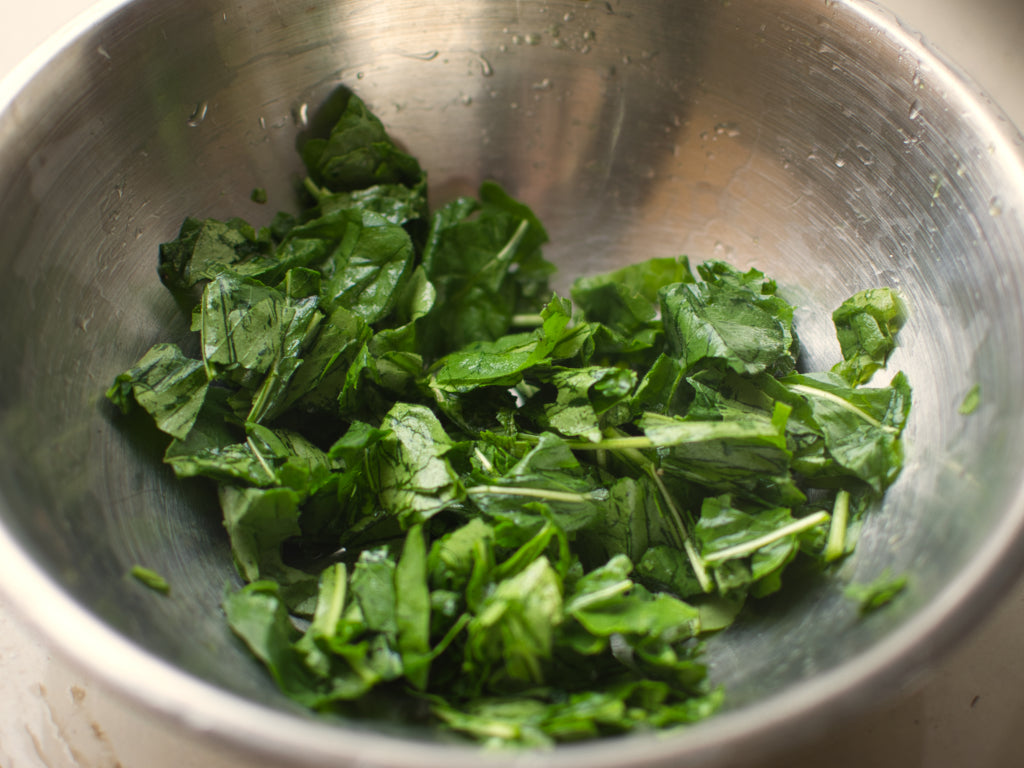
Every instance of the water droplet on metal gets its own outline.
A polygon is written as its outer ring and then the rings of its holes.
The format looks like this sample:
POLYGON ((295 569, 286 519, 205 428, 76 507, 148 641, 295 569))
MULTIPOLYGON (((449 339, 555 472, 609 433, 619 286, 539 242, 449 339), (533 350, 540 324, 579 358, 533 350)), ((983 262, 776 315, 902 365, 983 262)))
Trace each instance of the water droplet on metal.
POLYGON ((514 34, 511 39, 512 39, 513 44, 517 45, 521 45, 524 41, 522 36, 518 34, 514 34))
POLYGON ((403 55, 409 58, 425 61, 430 61, 434 59, 439 55, 439 51, 435 49, 416 53, 408 53, 403 55))
POLYGON ((551 89, 552 85, 550 78, 545 78, 540 81, 536 82, 531 85, 531 88, 536 91, 543 91, 551 89))
POLYGON ((541 41, 541 35, 537 33, 529 33, 525 36, 524 41, 529 45, 538 45, 541 41))
POLYGON ((859 143, 855 145, 854 150, 858 158, 863 165, 870 166, 874 164, 874 156, 870 148, 862 144, 859 143))
POLYGON ((920 116, 921 112, 921 105, 919 101, 915 100, 911 105, 908 112, 908 115, 911 120, 916 120, 920 116))
POLYGON ((102 57, 107 60, 111 60, 111 56, 107 50, 104 45, 100 45, 96 48, 96 52, 102 57))
POLYGON ((208 111, 208 105, 206 101, 201 101, 196 104, 186 122, 189 127, 198 127, 204 120, 208 111))
POLYGON ((575 17, 575 13, 572 11, 567 11, 563 16, 563 21, 568 22, 573 21, 575 17))
POLYGON ((583 41, 594 41, 596 38, 596 33, 593 29, 589 29, 584 31, 582 37, 583 41))
POLYGON ((308 103, 303 103, 293 112, 293 117, 296 124, 301 127, 305 127, 308 126, 308 103))
POLYGON ((847 161, 841 154, 837 154, 832 161, 837 168, 841 168, 845 167, 847 161))
POLYGON ((486 58, 478 54, 477 59, 481 69, 481 74, 485 77, 493 76, 494 72, 492 65, 486 58))
POLYGON ((998 196, 994 196, 989 203, 989 214, 994 217, 1002 216, 1003 211, 1003 206, 1002 201, 998 196))
POLYGON ((714 131, 716 136, 724 136, 728 138, 736 138, 740 136, 740 131, 737 125, 734 123, 725 122, 727 123, 720 123, 715 126, 714 131))

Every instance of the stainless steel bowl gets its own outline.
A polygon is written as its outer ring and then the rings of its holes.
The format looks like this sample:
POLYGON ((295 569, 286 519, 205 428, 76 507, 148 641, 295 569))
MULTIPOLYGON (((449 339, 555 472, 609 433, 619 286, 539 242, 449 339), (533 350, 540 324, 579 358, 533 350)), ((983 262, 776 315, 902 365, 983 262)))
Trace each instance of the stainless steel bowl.
MULTIPOLYGON (((677 735, 608 740, 528 756, 536 766, 720 765, 815 732, 906 683, 985 614, 1017 572, 1024 550, 1024 257, 1024 154, 1020 135, 974 86, 876 5, 860 0, 612 0, 457 0, 190 1, 106 2, 47 62, 0 87, 0 362, 0 586, 54 647, 211 766, 478 766, 479 753, 364 725, 326 726, 289 706, 227 632, 217 606, 232 567, 216 510, 201 492, 174 482, 154 447, 115 426, 101 395, 111 378, 156 341, 184 336, 186 326, 155 276, 156 249, 191 214, 262 220, 288 206, 299 165, 294 145, 339 83, 354 87, 429 171, 435 203, 493 176, 537 209, 553 236, 548 254, 568 277, 654 255, 717 257, 768 271, 803 307, 801 336, 810 366, 826 366, 839 354, 826 314, 855 289, 886 284, 902 290, 912 311, 891 367, 905 369, 915 389, 906 471, 864 528, 858 551, 837 578, 795 598, 787 612, 736 627, 711 643, 712 674, 729 691, 729 711, 677 735), (888 609, 862 620, 842 594, 842 580, 870 580, 886 569, 911 574, 908 593, 888 609), (124 577, 136 561, 165 573, 175 589, 170 599, 155 598, 124 577), (962 416, 957 408, 974 384, 982 393, 978 411, 962 416), (270 190, 266 207, 248 199, 257 186, 270 190)), ((487 757, 492 766, 522 762, 509 755, 487 757)))

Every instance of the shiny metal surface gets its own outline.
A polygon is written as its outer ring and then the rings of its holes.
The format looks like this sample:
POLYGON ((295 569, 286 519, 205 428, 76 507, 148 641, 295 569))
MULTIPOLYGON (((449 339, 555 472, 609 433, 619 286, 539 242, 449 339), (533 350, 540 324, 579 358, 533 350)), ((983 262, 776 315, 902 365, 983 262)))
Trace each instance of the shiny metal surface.
MULTIPOLYGON (((796 300, 820 315, 857 288, 881 284, 900 287, 914 312, 893 365, 905 369, 916 389, 906 472, 870 523, 844 577, 866 580, 887 567, 912 573, 910 594, 890 610, 859 622, 833 582, 799 597, 786 615, 737 628, 712 643, 713 672, 730 690, 734 709, 677 737, 585 745, 530 759, 538 765, 710 765, 814 731, 816 725, 863 706, 913 674, 983 614, 1018 568, 1024 510, 1020 468, 1024 395, 1021 386, 1024 176, 1020 136, 978 92, 876 6, 862 2, 562 2, 333 2, 150 2, 106 3, 47 64, 0 89, 0 202, 3 332, 0 336, 0 583, 12 601, 68 655, 188 740, 253 765, 479 765, 480 755, 359 728, 325 728, 287 706, 227 634, 216 606, 231 567, 215 511, 199 490, 173 484, 155 446, 141 445, 116 426, 100 395, 110 379, 155 341, 185 330, 155 276, 156 245, 173 236, 184 215, 241 215, 260 221, 290 202, 297 139, 336 84, 353 85, 429 170, 437 202, 492 175, 537 208, 554 238, 548 253, 568 275, 653 255, 719 256, 773 273, 796 300), (134 562, 145 562, 170 577, 174 599, 154 599, 123 576, 134 562), (956 408, 971 385, 981 383, 984 405, 967 419, 956 408), (271 190, 268 207, 248 201, 255 185, 271 190)), ((801 329, 810 365, 825 365, 838 354, 829 324, 808 310, 801 329)))

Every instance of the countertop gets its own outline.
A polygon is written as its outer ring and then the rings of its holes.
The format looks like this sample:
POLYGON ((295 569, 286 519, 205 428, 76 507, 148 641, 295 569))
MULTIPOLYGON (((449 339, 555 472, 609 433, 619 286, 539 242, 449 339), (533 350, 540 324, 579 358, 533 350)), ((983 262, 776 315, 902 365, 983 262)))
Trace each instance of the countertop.
MULTIPOLYGON (((1020 729, 1024 716, 1024 592, 1023 583, 1010 591, 993 615, 917 684, 865 716, 849 721, 790 752, 767 760, 751 755, 750 768, 794 768, 825 765, 840 768, 869 765, 875 768, 1003 768, 1022 764, 1020 729)), ((119 720, 117 702, 47 650, 0 600, 0 768, 150 768, 156 749, 166 758, 159 765, 199 766, 184 748, 180 760, 173 759, 175 745, 126 716, 119 720)), ((1024 45, 1024 0, 889 0, 883 4, 972 77, 1019 126, 1024 126, 1024 45)), ((92 0, 48 0, 29 4, 0 0, 5 7, 0 26, 0 76, 4 75, 47 38, 92 4, 92 0)), ((207 761, 201 768, 222 768, 207 761)))

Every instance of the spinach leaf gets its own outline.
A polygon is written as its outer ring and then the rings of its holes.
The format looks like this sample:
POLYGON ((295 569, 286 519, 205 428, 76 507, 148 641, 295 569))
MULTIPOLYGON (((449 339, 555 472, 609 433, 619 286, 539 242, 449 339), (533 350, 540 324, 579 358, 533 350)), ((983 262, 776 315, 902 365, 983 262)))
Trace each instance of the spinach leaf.
POLYGON ((703 503, 700 519, 696 528, 696 534, 701 543, 703 560, 711 565, 714 572, 723 564, 732 563, 728 578, 729 589, 752 587, 755 595, 761 596, 777 591, 781 586, 781 571, 798 553, 797 537, 813 527, 823 525, 828 519, 828 515, 820 514, 794 520, 790 509, 781 507, 743 510, 736 507, 729 496, 707 497, 703 503), (740 573, 749 574, 749 580, 742 582, 740 573), (738 569, 736 561, 740 561, 742 570, 738 569))
POLYGON ((455 473, 446 457, 454 445, 434 413, 426 406, 397 403, 385 417, 382 427, 388 434, 380 443, 379 494, 381 506, 407 526, 421 522, 438 513, 458 498, 461 492, 455 473))
POLYGON ((602 516, 602 509, 608 497, 608 491, 599 484, 599 478, 581 464, 563 440, 546 433, 526 455, 501 477, 481 478, 485 482, 467 487, 466 492, 476 506, 492 520, 499 539, 514 546, 538 532, 551 518, 561 530, 570 533, 587 527, 602 516))
POLYGON ((547 232, 532 213, 491 182, 480 187, 479 199, 461 198, 451 202, 434 215, 423 253, 423 264, 427 275, 437 290, 437 300, 433 310, 421 323, 428 329, 422 335, 432 343, 431 356, 462 347, 472 342, 491 342, 507 333, 525 301, 547 299, 547 277, 553 270, 540 254, 540 247, 547 239, 547 232))
POLYGON ((290 300, 278 290, 251 279, 223 273, 206 285, 201 304, 201 312, 195 325, 201 336, 203 361, 209 372, 235 373, 248 384, 247 374, 265 374, 276 364, 280 364, 298 351, 316 316, 316 299, 290 300))
POLYGON ((335 192, 314 187, 312 189, 320 216, 328 216, 337 211, 354 209, 378 214, 391 224, 404 226, 410 223, 427 219, 428 215, 425 183, 425 179, 412 187, 401 184, 377 184, 366 188, 335 192))
MULTIPOLYGON (((707 260, 692 271, 687 257, 655 258, 574 281, 570 299, 551 294, 545 228, 529 208, 493 182, 428 212, 426 175, 354 93, 342 90, 329 134, 304 143, 300 211, 279 213, 262 229, 238 220, 189 218, 159 252, 158 275, 190 316, 201 359, 190 359, 174 344, 158 344, 111 383, 106 398, 124 412, 139 405, 169 439, 163 459, 179 477, 213 480, 241 587, 224 595, 228 626, 264 665, 283 693, 310 709, 373 718, 384 709, 495 746, 531 746, 684 725, 717 712, 726 693, 709 684, 703 637, 728 628, 752 603, 786 588, 802 574, 795 561, 826 574, 853 551, 858 531, 903 467, 902 433, 910 414, 911 386, 900 372, 886 386, 863 386, 887 363, 906 312, 889 289, 863 290, 832 315, 844 359, 829 371, 798 371, 795 309, 762 272, 707 260)), ((874 585, 857 598, 870 611, 904 588, 898 579, 874 585)), ((160 590, 163 584, 140 569, 136 576, 160 590)))
POLYGON ((161 431, 180 439, 188 435, 200 414, 209 386, 209 379, 201 362, 187 358, 177 345, 165 343, 155 345, 132 368, 117 376, 105 396, 125 413, 129 410, 133 399, 152 416, 156 425, 161 431))
POLYGON ((783 384, 804 398, 811 412, 813 420, 821 431, 828 453, 840 467, 867 483, 879 493, 894 481, 903 465, 903 451, 900 436, 909 414, 911 393, 906 377, 898 373, 887 388, 851 388, 840 380, 826 376, 794 375, 783 380, 783 384))
POLYGON ((570 368, 553 371, 549 381, 557 393, 553 402, 546 402, 543 406, 542 426, 566 437, 579 437, 594 441, 600 440, 604 429, 609 426, 617 426, 630 420, 631 414, 627 398, 631 395, 636 382, 636 374, 628 369, 591 366, 583 368, 570 368))
POLYGON ((339 192, 363 189, 380 184, 399 184, 415 187, 422 179, 423 173, 416 159, 399 149, 377 117, 371 113, 362 99, 350 91, 340 93, 339 108, 340 113, 328 137, 310 139, 301 147, 302 158, 312 179, 318 184, 332 191, 339 192))
POLYGON ((393 308, 399 291, 405 284, 413 270, 413 246, 410 236, 403 228, 372 212, 343 209, 303 226, 303 233, 314 227, 318 235, 330 238, 331 250, 321 269, 324 279, 321 297, 326 307, 343 307, 372 324, 387 317, 393 308))
POLYGON ((276 257, 274 245, 268 232, 256 230, 244 220, 236 218, 225 221, 189 217, 182 223, 177 239, 160 245, 158 273, 162 282, 175 293, 182 293, 225 272, 270 282, 287 271, 288 263, 276 257))
POLYGON ((891 602, 907 588, 908 579, 905 574, 893 576, 887 569, 873 581, 866 583, 851 583, 845 587, 844 594, 859 605, 860 613, 865 614, 875 611, 891 602))
POLYGON ((833 313, 833 319, 844 360, 832 369, 853 385, 864 383, 879 369, 883 368, 896 344, 895 335, 906 320, 906 311, 902 301, 896 292, 888 288, 875 288, 861 291, 845 301, 833 313))
POLYGON ((237 591, 226 593, 223 604, 228 623, 232 629, 246 644, 253 654, 263 662, 281 689, 295 700, 311 708, 318 708, 323 702, 323 696, 318 690, 317 680, 303 662, 302 656, 294 646, 298 634, 291 622, 286 605, 280 597, 278 583, 262 580, 249 583, 237 591))
POLYGON ((975 412, 979 406, 982 400, 981 393, 981 389, 979 384, 974 384, 968 391, 959 405, 957 411, 962 415, 968 415, 975 412))
POLYGON ((696 282, 686 256, 675 258, 654 258, 601 274, 581 276, 574 281, 571 293, 572 300, 590 319, 604 323, 624 333, 630 333, 645 327, 654 320, 661 289, 668 285, 696 282))
POLYGON ((562 590, 560 580, 548 560, 542 557, 535 560, 524 570, 496 584, 467 626, 466 655, 467 672, 478 674, 480 679, 487 680, 486 688, 495 692, 520 689, 545 682, 545 667, 551 657, 556 627, 562 621, 562 590))
POLYGON ((743 274, 719 262, 710 262, 701 269, 708 282, 671 284, 659 292, 669 351, 689 369, 705 360, 720 360, 739 373, 752 375, 767 371, 777 375, 795 370, 796 350, 792 324, 794 308, 774 294, 774 285, 755 269, 743 274))
POLYGON ((792 454, 788 447, 785 430, 789 409, 781 405, 771 417, 750 413, 727 420, 695 421, 649 413, 639 420, 645 435, 659 450, 659 465, 664 472, 701 484, 715 493, 733 492, 775 503, 789 505, 802 503, 805 497, 797 485, 790 469, 792 454))
POLYGON ((162 575, 150 568, 136 564, 130 570, 130 575, 140 583, 152 590, 158 593, 165 595, 170 594, 170 584, 162 575))
POLYGON ((406 676, 415 687, 421 690, 427 688, 430 652, 430 594, 427 579, 427 551, 422 525, 414 525, 408 530, 403 550, 395 569, 395 620, 397 632, 397 649, 401 653, 403 668, 406 676))

